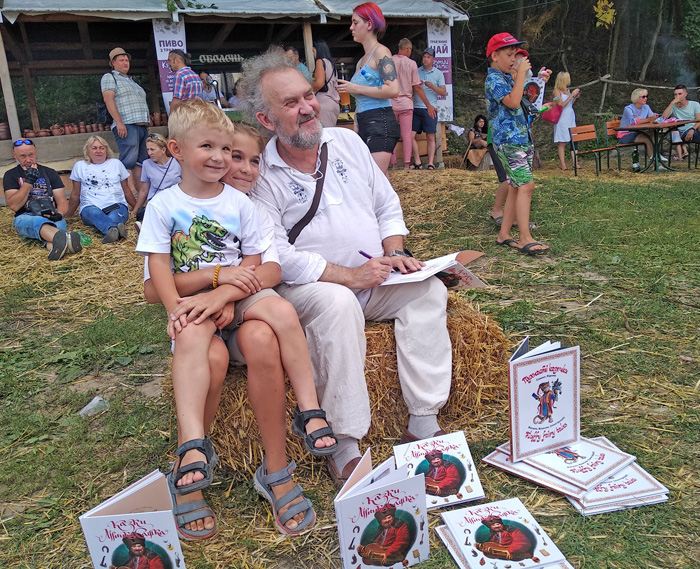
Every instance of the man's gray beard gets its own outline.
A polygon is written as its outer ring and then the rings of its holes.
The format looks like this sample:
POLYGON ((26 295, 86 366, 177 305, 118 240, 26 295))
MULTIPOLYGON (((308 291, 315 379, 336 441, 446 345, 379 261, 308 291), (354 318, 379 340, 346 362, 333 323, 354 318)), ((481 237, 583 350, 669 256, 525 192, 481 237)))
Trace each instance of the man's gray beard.
MULTIPOLYGON (((298 129, 296 133, 290 136, 284 132, 279 121, 273 115, 272 120, 278 138, 284 145, 303 150, 313 149, 319 142, 323 132, 323 126, 316 112, 313 116, 317 123, 319 128, 318 133, 305 133, 298 129)), ((297 122, 297 127, 306 119, 312 115, 301 115, 297 122)))

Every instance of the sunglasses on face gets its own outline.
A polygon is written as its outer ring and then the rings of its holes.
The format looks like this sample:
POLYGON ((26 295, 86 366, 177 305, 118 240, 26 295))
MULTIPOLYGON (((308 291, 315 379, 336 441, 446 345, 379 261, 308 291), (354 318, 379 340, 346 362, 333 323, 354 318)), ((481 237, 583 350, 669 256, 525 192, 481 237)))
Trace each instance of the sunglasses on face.
POLYGON ((648 95, 641 95, 640 98, 644 98, 647 99, 648 97, 648 95))
POLYGON ((31 140, 27 139, 17 139, 13 144, 15 148, 24 144, 29 145, 33 145, 33 143, 31 140))

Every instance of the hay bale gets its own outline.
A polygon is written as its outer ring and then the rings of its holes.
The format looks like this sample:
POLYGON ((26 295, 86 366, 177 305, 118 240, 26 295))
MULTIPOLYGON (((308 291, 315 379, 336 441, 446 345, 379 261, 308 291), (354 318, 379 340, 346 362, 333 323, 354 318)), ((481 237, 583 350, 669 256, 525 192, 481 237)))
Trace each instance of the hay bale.
MULTIPOLYGON (((452 340, 453 357, 451 395, 438 420, 446 431, 476 429, 484 418, 501 410, 507 393, 505 369, 509 344, 497 323, 480 312, 456 293, 449 292, 447 326, 452 340)), ((363 446, 370 446, 382 456, 387 454, 407 422, 407 410, 402 395, 397 372, 393 323, 369 323, 366 329, 367 354, 365 371, 373 419, 369 433, 363 440, 363 446)), ((212 437, 222 463, 239 475, 250 478, 262 459, 262 448, 254 416, 247 399, 245 368, 234 368, 225 386, 219 411, 212 429, 212 437)), ((288 440, 289 457, 301 464, 311 458, 299 437, 289 435, 288 440)), ((287 409, 290 422, 295 402, 290 388, 287 394, 287 409)))

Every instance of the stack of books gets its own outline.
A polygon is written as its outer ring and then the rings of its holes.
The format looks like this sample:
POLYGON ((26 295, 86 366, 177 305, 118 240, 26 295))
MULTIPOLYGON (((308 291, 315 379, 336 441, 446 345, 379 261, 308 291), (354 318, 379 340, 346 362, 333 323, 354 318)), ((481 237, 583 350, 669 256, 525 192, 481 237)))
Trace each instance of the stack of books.
POLYGON ((446 546, 460 569, 480 569, 485 566, 491 569, 504 569, 526 567, 530 569, 540 568, 551 569, 573 569, 558 548, 518 498, 512 498, 505 500, 449 511, 441 514, 445 525, 436 527, 436 532, 446 546))
POLYGON ((667 501, 669 490, 636 464, 636 457, 622 451, 605 437, 585 438, 580 436, 580 400, 579 347, 562 348, 559 342, 547 342, 530 351, 527 337, 510 360, 510 425, 511 439, 482 460, 486 463, 565 495, 582 515, 590 515, 667 501))

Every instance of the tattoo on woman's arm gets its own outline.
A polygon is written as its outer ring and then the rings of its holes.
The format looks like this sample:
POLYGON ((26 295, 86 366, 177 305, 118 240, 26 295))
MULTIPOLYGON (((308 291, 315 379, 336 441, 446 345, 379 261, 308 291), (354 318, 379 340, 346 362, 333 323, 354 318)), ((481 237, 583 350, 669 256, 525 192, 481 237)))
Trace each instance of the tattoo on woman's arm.
POLYGON ((378 67, 380 75, 383 81, 393 81, 397 79, 397 74, 394 61, 393 61, 392 57, 384 56, 378 63, 378 67))

